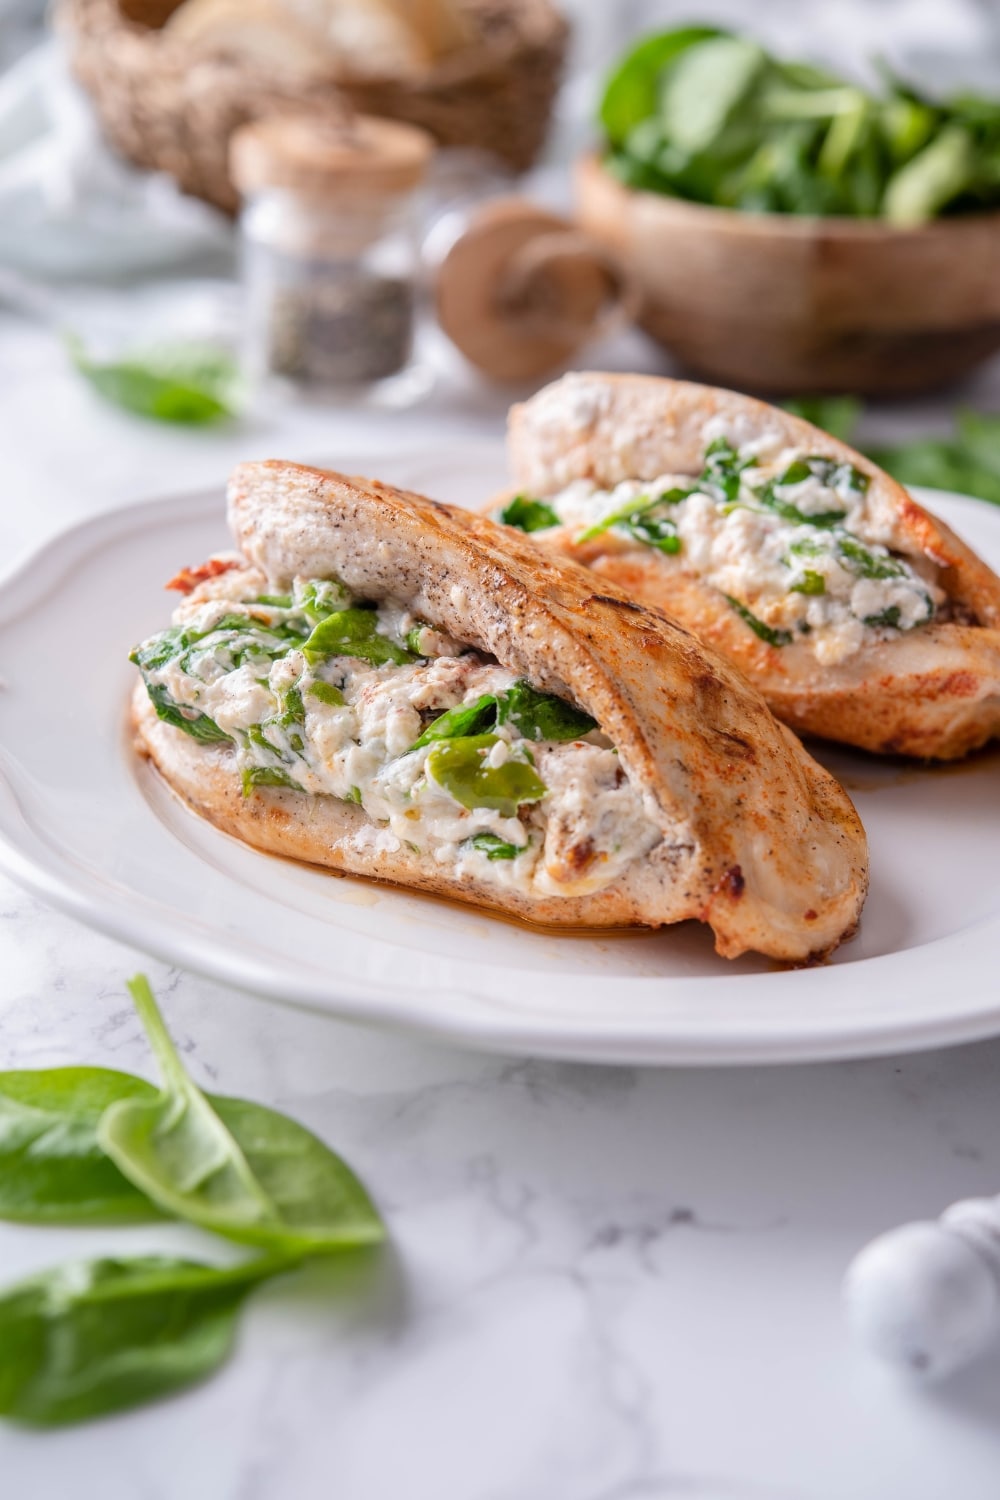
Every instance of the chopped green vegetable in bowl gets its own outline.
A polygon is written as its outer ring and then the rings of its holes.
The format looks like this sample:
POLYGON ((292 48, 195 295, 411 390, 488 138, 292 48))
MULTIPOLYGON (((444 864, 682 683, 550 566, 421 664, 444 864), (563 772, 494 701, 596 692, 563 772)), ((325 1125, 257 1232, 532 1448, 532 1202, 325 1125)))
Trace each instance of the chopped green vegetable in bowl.
POLYGON ((647 37, 625 55, 609 77, 599 111, 607 146, 606 167, 626 186, 716 206, 768 213, 882 218, 900 226, 921 224, 942 214, 973 212, 1000 206, 1000 101, 967 93, 936 101, 887 73, 879 93, 868 91, 808 64, 776 58, 752 40, 709 27, 691 26, 647 37))

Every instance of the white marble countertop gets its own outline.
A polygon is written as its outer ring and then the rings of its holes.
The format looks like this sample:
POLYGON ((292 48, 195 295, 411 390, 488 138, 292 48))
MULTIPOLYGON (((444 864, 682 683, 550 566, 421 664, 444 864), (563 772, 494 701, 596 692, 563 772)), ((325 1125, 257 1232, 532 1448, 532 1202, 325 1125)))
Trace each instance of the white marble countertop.
MULTIPOLYGON (((254 1298, 232 1363, 203 1388, 116 1420, 44 1435, 0 1426, 2 1493, 45 1500, 489 1500, 941 1500, 994 1500, 1000 1490, 1000 1354, 934 1391, 904 1386, 850 1346, 838 1303, 839 1280, 852 1253, 881 1228, 936 1214, 954 1198, 1000 1191, 1000 1042, 907 1058, 782 1070, 643 1071, 488 1058, 281 1009, 168 970, 81 928, 0 880, 0 1067, 86 1062, 151 1071, 123 980, 145 966, 196 1078, 216 1090, 250 1096, 293 1113, 343 1152, 371 1188, 390 1225, 391 1250, 363 1277, 317 1268, 254 1298)), ((371 441, 440 440, 445 409, 455 430, 496 432, 505 400, 473 386, 446 385, 427 408, 393 419, 289 411, 235 432, 190 434, 149 425, 98 406, 42 333, 0 318, 0 450, 5 458, 0 540, 5 560, 83 514, 132 499, 221 480, 233 459, 267 453, 308 460, 371 441)), ((0 1227, 0 1269, 4 1282, 63 1259, 115 1249, 213 1247, 180 1227, 107 1232, 0 1227)), ((933 403, 880 417, 886 429, 944 417, 933 403)), ((624 365, 649 358, 638 345, 620 344, 601 358, 624 365)))

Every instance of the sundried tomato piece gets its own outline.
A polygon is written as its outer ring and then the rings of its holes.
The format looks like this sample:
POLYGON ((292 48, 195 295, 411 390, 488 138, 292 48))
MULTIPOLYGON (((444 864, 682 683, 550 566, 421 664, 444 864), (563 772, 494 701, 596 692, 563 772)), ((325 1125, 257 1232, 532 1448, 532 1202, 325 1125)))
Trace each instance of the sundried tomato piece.
POLYGON ((185 594, 189 593, 201 583, 239 566, 237 559, 211 558, 204 563, 194 567, 184 567, 165 585, 165 589, 181 592, 185 594))

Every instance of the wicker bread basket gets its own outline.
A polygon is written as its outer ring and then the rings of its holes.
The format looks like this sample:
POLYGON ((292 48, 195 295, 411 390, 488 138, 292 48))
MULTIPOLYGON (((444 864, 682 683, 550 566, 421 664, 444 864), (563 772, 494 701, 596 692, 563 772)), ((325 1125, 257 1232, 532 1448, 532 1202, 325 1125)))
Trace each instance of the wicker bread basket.
POLYGON ((240 124, 277 110, 327 106, 341 98, 363 113, 405 120, 424 127, 442 144, 481 148, 494 153, 517 171, 529 167, 543 144, 569 35, 567 24, 548 0, 470 0, 481 41, 442 59, 420 80, 304 81, 289 74, 264 73, 236 56, 191 56, 187 48, 159 30, 180 0, 58 0, 56 14, 76 75, 93 100, 108 141, 126 158, 144 168, 166 171, 187 191, 231 213, 239 203, 226 166, 229 137, 240 124))

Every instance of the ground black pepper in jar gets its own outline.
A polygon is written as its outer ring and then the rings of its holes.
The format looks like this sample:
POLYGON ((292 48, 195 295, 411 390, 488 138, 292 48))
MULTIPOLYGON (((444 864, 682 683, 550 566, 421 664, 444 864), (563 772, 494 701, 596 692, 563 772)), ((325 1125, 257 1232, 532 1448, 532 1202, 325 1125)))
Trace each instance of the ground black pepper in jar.
POLYGON ((245 200, 241 218, 246 309, 245 342, 248 372, 254 381, 277 375, 310 392, 364 389, 394 381, 406 371, 412 356, 418 254, 414 220, 415 191, 424 178, 431 153, 431 139, 413 126, 365 117, 344 118, 304 115, 272 117, 241 128, 232 142, 232 171, 245 200))

